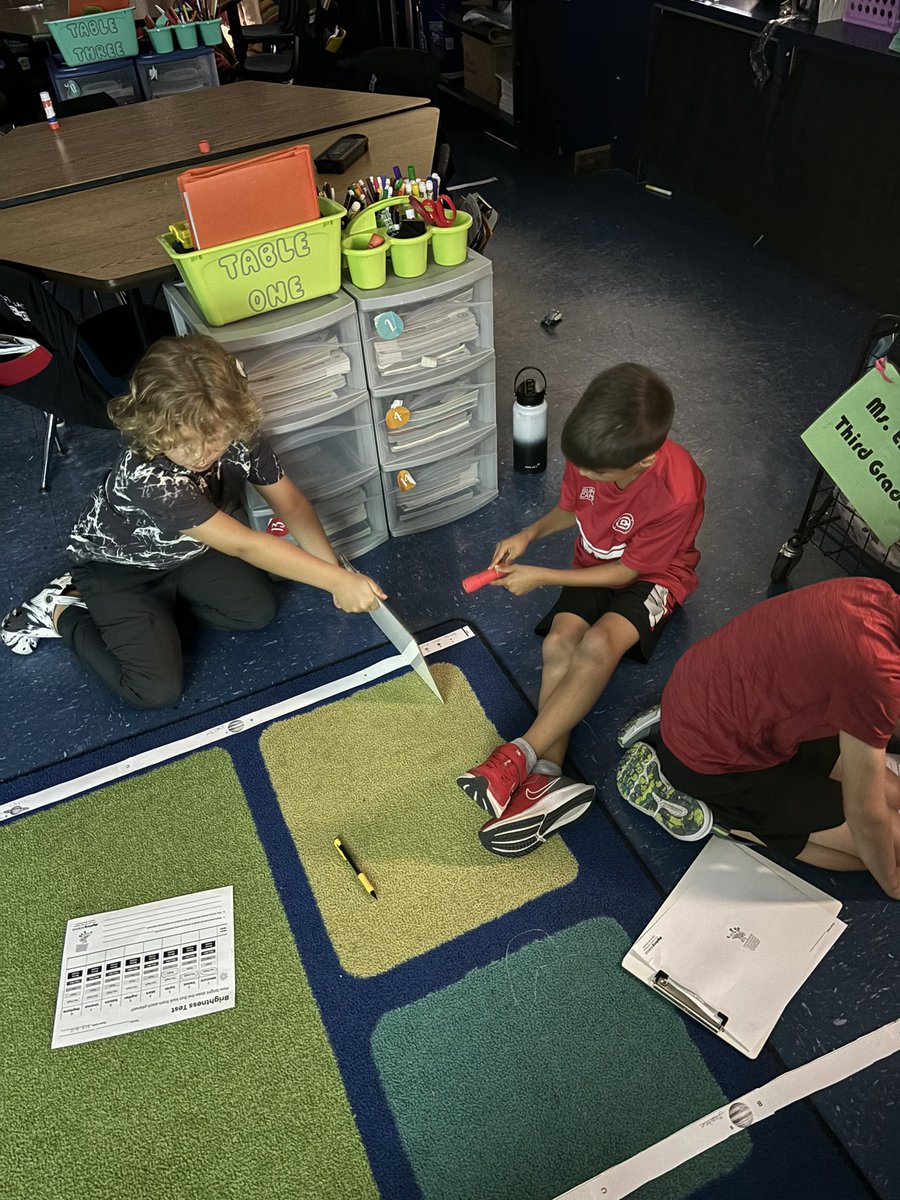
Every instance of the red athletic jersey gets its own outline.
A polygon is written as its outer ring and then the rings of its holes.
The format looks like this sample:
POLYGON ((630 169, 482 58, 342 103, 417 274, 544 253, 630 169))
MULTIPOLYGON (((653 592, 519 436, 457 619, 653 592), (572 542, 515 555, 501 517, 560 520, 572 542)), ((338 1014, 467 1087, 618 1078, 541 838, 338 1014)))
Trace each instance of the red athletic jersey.
POLYGON ((668 439, 658 451, 655 463, 622 490, 614 483, 593 481, 582 474, 572 464, 567 462, 558 507, 575 513, 579 534, 575 546, 573 566, 585 567, 618 562, 637 572, 639 578, 668 588, 673 600, 681 605, 697 585, 695 569, 701 555, 693 543, 703 518, 705 481, 702 473, 685 448, 668 439))
POLYGON ((888 584, 878 580, 847 578, 804 587, 763 602, 740 614, 711 636, 693 645, 679 660, 663 692, 661 733, 666 746, 687 766, 700 773, 713 774, 762 769, 790 760, 802 743, 846 732, 875 749, 885 747, 900 716, 900 599, 888 584))

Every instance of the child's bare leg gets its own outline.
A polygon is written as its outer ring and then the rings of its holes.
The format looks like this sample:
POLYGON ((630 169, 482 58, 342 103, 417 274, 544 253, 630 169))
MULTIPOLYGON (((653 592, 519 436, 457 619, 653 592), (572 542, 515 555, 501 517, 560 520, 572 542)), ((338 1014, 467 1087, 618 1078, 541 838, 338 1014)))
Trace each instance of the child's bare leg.
MULTIPOLYGON (((801 861, 832 870, 867 870, 866 866, 859 857, 849 825, 845 822, 840 826, 810 834, 806 847, 797 857, 801 861)), ((892 830, 895 854, 900 856, 900 814, 893 810, 892 815, 892 830)))
POLYGON ((538 717, 523 737, 538 757, 561 763, 571 730, 590 712, 605 689, 616 666, 625 652, 638 642, 638 632, 632 623, 617 613, 607 613, 587 629, 571 656, 568 669, 552 691, 545 696, 543 686, 538 717), (562 754, 557 758, 561 746, 562 754))
MULTIPOLYGON (((892 771, 886 767, 885 797, 888 808, 893 812, 900 811, 900 778, 892 771)), ((842 767, 841 760, 839 757, 830 775, 831 780, 842 781, 842 767)))
MULTIPOLYGON (((569 673, 573 655, 584 637, 591 627, 585 620, 575 614, 562 612, 556 614, 542 647, 542 674, 538 705, 538 710, 542 711, 552 694, 569 673)), ((567 732, 539 756, 561 766, 565 756, 569 736, 567 732)))

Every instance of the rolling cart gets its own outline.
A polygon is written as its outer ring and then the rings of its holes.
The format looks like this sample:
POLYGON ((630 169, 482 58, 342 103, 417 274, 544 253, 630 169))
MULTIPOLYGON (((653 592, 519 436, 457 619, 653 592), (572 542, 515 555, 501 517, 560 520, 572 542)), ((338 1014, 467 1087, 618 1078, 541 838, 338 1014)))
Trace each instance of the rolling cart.
MULTIPOLYGON (((799 525, 779 550, 771 570, 771 581, 777 584, 784 583, 802 556, 806 545, 812 544, 847 573, 882 577, 900 589, 900 541, 890 548, 881 543, 822 468, 817 473, 799 525)), ((871 368, 877 358, 885 357, 900 368, 900 315, 887 314, 875 319, 861 350, 851 385, 871 368)))

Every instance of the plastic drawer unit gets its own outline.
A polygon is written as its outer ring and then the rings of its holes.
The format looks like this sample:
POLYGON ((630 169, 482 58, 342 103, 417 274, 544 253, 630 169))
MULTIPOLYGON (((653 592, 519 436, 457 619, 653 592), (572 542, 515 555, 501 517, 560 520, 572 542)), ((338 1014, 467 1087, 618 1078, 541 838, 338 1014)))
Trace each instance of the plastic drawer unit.
POLYGON ((219 86, 214 50, 210 47, 199 47, 194 49, 180 50, 168 53, 139 55, 135 60, 141 88, 145 99, 150 100, 165 96, 219 86))
POLYGON ((413 281, 394 277, 377 290, 361 290, 346 282, 342 289, 356 301, 370 390, 413 388, 429 382, 436 374, 450 368, 467 366, 473 357, 493 348, 492 276, 490 261, 470 251, 466 262, 456 267, 430 266, 424 275, 413 281))
POLYGON ((76 67, 65 67, 57 56, 51 56, 46 60, 51 87, 57 100, 61 102, 106 92, 119 106, 140 102, 143 98, 133 59, 117 59, 76 67))
POLYGON ((274 435, 303 423, 328 418, 348 396, 366 392, 366 378, 354 302, 340 294, 275 311, 223 326, 208 326, 184 284, 166 284, 164 292, 177 333, 199 333, 213 338, 231 353, 236 354, 263 409, 265 430, 274 435))
POLYGON ((447 524, 479 509, 498 496, 497 447, 496 431, 492 430, 486 434, 472 431, 446 439, 440 453, 400 456, 398 463, 381 467, 389 531, 395 536, 403 536, 447 524))
POLYGON ((471 360, 471 365, 461 370, 457 366, 436 374, 430 382, 417 388, 373 393, 371 399, 379 460, 386 467, 406 457, 440 452, 450 437, 491 432, 496 425, 495 367, 493 351, 486 351, 471 360))
MULTIPOLYGON (((387 540, 388 532, 380 479, 376 469, 356 486, 319 498, 314 502, 317 514, 336 553, 352 559, 365 553, 387 540)), ((257 493, 248 491, 248 513, 251 526, 259 530, 267 530, 275 516, 257 493)))
POLYGON ((272 445, 287 475, 312 500, 356 485, 369 475, 377 464, 377 456, 367 397, 363 394, 351 398, 338 406, 334 415, 313 424, 304 423, 293 429, 272 437, 272 445))

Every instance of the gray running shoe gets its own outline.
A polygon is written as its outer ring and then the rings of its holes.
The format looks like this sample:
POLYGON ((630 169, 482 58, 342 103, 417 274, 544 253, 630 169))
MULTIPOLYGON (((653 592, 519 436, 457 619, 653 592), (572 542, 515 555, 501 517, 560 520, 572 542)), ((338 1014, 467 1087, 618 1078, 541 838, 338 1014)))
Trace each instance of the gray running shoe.
POLYGON ((623 749, 627 749, 637 741, 653 735, 658 731, 660 723, 660 705, 656 704, 632 717, 619 731, 617 738, 618 743, 623 749))
POLYGON ((712 814, 705 803, 673 788, 662 773, 656 752, 647 743, 637 742, 624 754, 617 771, 617 786, 621 795, 629 804, 650 816, 673 837, 685 841, 701 840, 711 832, 714 824, 712 814))

